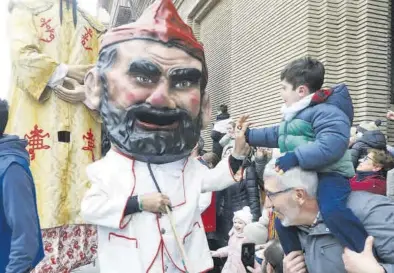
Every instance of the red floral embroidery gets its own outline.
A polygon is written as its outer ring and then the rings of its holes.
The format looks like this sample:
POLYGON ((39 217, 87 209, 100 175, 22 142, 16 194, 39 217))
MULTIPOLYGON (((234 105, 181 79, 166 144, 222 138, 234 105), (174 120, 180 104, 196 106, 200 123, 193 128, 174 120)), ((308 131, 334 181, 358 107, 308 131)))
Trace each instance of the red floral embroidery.
POLYGON ((47 234, 43 239, 44 243, 45 257, 35 269, 30 273, 69 273, 73 271, 73 269, 92 263, 96 259, 97 253, 97 232, 95 226, 87 225, 77 225, 67 226, 68 225, 60 227, 43 230, 42 235, 47 234), (45 247, 47 246, 52 246, 49 248, 45 247))
POLYGON ((85 134, 87 135, 83 135, 83 140, 85 140, 87 144, 87 145, 82 148, 82 150, 89 151, 91 152, 91 155, 92 161, 95 161, 94 150, 95 147, 96 149, 95 142, 95 138, 92 132, 92 129, 88 129, 90 130, 85 134))
POLYGON ((88 46, 89 39, 90 40, 93 36, 93 30, 91 28, 87 28, 85 25, 84 29, 85 27, 85 32, 82 36, 81 43, 85 49, 86 50, 92 51, 92 48, 88 46))
POLYGON ((54 30, 50 24, 51 23, 51 19, 46 20, 45 18, 41 18, 40 20, 41 24, 40 27, 46 29, 45 32, 50 34, 47 36, 50 38, 45 38, 43 37, 39 39, 42 41, 48 43, 52 42, 55 38, 55 35, 54 30))
POLYGON ((44 247, 45 252, 52 253, 54 249, 53 248, 51 243, 46 243, 44 247))
POLYGON ((25 134, 24 138, 29 141, 28 142, 28 147, 29 147, 28 151, 31 157, 32 162, 35 158, 35 151, 37 150, 48 149, 51 147, 48 145, 44 145, 44 138, 49 138, 50 134, 49 133, 43 134, 43 130, 38 127, 38 125, 35 125, 33 130, 31 132, 30 130, 30 135, 25 134))

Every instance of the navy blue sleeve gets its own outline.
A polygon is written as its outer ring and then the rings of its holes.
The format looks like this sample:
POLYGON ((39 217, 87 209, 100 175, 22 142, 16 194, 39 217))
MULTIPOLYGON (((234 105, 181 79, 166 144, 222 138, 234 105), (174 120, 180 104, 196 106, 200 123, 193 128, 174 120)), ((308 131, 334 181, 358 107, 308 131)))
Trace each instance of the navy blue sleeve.
POLYGON ((341 159, 347 150, 350 136, 350 121, 346 114, 333 105, 325 105, 317 109, 312 118, 311 122, 316 138, 314 142, 302 145, 296 148, 295 151, 297 157, 301 168, 309 170, 317 170, 334 163, 341 159))
POLYGON ((33 191, 34 184, 30 177, 26 172, 23 167, 17 164, 12 164, 8 169, 4 177, 3 184, 4 209, 7 223, 12 231, 10 254, 10 261, 6 268, 6 273, 16 273, 29 272, 30 269, 39 249, 38 233, 39 225, 36 215, 36 205, 34 200, 33 191))
POLYGON ((253 129, 247 130, 247 134, 246 138, 249 145, 255 147, 257 147, 278 148, 279 128, 279 126, 272 126, 274 127, 263 128, 253 129))

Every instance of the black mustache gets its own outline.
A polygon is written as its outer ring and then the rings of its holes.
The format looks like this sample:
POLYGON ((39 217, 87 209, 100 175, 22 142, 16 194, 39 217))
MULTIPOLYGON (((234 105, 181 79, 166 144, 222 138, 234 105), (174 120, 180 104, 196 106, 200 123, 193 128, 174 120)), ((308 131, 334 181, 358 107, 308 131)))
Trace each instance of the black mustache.
POLYGON ((148 113, 152 115, 158 116, 162 118, 176 118, 176 117, 180 118, 185 117, 185 116, 190 117, 189 113, 186 110, 179 108, 172 109, 168 108, 160 108, 154 107, 151 105, 147 103, 139 103, 141 104, 136 104, 131 106, 126 109, 127 112, 132 114, 135 115, 140 115, 148 113))
POLYGON ((135 105, 128 108, 125 113, 126 117, 126 121, 133 121, 137 119, 143 121, 155 124, 162 125, 167 125, 171 124, 175 122, 184 121, 188 121, 186 120, 192 121, 192 118, 186 110, 179 108, 172 109, 166 108, 160 108, 154 107, 147 103, 143 103, 135 105))

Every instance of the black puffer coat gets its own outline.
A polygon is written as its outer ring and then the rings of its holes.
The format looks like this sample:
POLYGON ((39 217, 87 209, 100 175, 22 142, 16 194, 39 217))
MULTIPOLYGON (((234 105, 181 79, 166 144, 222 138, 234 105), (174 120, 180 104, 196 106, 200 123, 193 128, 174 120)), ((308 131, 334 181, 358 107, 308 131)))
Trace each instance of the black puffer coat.
MULTIPOLYGON (((212 152, 214 153, 221 159, 223 148, 219 143, 219 142, 221 139, 225 134, 214 130, 213 129, 211 133, 212 143, 212 152)), ((223 120, 231 118, 229 117, 231 116, 227 113, 222 113, 216 116, 216 121, 220 121, 223 120)))
POLYGON ((217 201, 216 205, 217 211, 217 236, 222 245, 227 245, 228 239, 228 234, 233 225, 233 217, 235 212, 246 206, 250 207, 253 217, 253 221, 257 221, 261 216, 261 212, 259 188, 254 164, 253 164, 246 168, 245 177, 242 182, 235 184, 224 190, 217 193, 217 201))
POLYGON ((368 150, 371 149, 386 150, 386 139, 383 133, 379 130, 374 130, 376 131, 368 131, 364 132, 363 136, 359 139, 351 146, 351 150, 352 160, 354 167, 357 168, 360 159, 364 157, 368 154, 368 150))

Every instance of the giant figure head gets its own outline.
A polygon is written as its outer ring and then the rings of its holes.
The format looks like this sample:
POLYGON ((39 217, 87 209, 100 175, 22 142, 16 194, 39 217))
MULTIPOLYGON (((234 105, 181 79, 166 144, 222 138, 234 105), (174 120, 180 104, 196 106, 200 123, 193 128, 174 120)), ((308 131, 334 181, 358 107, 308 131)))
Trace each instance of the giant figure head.
POLYGON ((199 139, 201 129, 209 123, 211 110, 208 96, 205 92, 207 81, 207 72, 203 47, 194 36, 190 27, 185 24, 179 16, 171 0, 158 0, 148 8, 136 22, 118 27, 111 30, 104 36, 98 62, 96 68, 88 73, 85 80, 87 87, 87 104, 99 111, 109 134, 110 141, 119 152, 142 161, 160 164, 175 161, 188 156, 195 146, 199 139))

